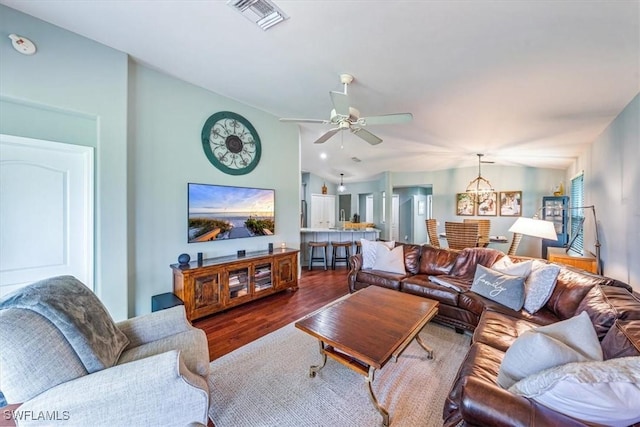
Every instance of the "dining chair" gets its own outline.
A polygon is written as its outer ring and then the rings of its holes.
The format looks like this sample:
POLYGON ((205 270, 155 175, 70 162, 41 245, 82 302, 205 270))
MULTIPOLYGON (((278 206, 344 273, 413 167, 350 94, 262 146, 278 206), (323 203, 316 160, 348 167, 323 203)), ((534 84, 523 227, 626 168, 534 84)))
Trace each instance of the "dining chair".
POLYGON ((463 221, 466 223, 478 223, 478 240, 477 247, 487 247, 489 243, 491 223, 490 219, 464 219, 463 221))
POLYGON ((445 222, 445 230, 447 242, 450 249, 458 249, 458 250, 477 246, 478 240, 478 234, 479 224, 475 222, 464 222, 460 223, 456 222, 445 222))
POLYGON ((437 220, 435 219, 428 219, 424 222, 426 222, 426 226, 429 239, 429 244, 432 246, 436 247, 440 247, 439 238, 437 231, 437 220))
POLYGON ((520 242, 523 236, 521 233, 513 233, 513 238, 510 246, 508 250, 507 255, 516 255, 517 250, 520 242))

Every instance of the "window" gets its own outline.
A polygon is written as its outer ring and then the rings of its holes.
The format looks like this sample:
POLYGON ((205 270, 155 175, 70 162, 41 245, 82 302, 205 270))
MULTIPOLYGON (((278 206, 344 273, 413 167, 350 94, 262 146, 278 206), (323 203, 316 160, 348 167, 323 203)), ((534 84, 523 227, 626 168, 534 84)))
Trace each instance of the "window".
POLYGON ((575 209, 578 207, 584 206, 584 198, 583 189, 584 175, 582 173, 571 180, 570 207, 571 228, 570 243, 570 249, 582 255, 584 254, 584 238, 583 233, 584 209, 575 209))

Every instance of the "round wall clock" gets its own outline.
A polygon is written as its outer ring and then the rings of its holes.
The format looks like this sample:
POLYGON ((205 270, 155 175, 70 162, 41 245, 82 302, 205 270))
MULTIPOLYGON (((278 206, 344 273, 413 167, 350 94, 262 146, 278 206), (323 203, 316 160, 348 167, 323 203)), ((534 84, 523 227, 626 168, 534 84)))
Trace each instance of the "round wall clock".
POLYGON ((223 111, 214 114, 207 119, 202 130, 202 140, 203 148, 208 159, 216 168, 228 174, 235 175, 247 174, 253 170, 259 162, 261 155, 261 144, 259 136, 252 124, 243 117, 233 112, 223 111))

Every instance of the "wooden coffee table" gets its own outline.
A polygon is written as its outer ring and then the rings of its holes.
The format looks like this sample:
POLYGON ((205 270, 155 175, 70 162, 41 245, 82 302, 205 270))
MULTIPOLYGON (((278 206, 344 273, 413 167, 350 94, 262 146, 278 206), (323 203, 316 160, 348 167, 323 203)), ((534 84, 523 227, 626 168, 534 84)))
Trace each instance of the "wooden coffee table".
POLYGON ((433 350, 428 347, 418 335, 422 328, 437 314, 439 302, 424 298, 376 286, 369 286, 302 319, 294 324, 297 328, 317 338, 322 356, 321 364, 311 366, 309 374, 313 378, 325 365, 328 356, 364 376, 371 400, 383 418, 383 426, 389 426, 389 413, 378 401, 372 389, 375 370, 383 367, 391 360, 395 361, 414 338, 426 350, 429 359, 433 359, 433 350))

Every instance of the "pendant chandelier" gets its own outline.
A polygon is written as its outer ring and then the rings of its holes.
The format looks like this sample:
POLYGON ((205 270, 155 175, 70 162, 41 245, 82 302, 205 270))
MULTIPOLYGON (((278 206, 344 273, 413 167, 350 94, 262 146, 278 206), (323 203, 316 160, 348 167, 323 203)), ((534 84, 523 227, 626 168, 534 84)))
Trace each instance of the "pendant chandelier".
MULTIPOLYGON (((466 193, 468 194, 477 202, 482 199, 489 193, 495 192, 495 190, 487 179, 483 178, 481 174, 481 170, 482 158, 485 154, 477 154, 478 158, 478 177, 472 180, 469 184, 466 189, 466 193)), ((488 163, 493 163, 491 162, 485 162, 488 163)))
POLYGON ((343 178, 344 174, 342 172, 340 175, 341 177, 340 184, 338 188, 338 192, 342 193, 345 192, 346 188, 343 183, 343 178))

